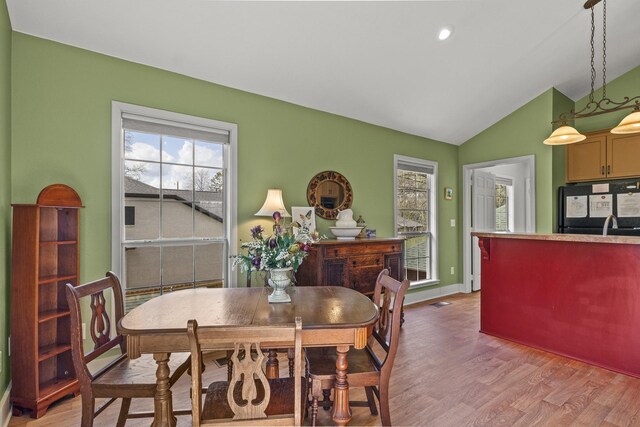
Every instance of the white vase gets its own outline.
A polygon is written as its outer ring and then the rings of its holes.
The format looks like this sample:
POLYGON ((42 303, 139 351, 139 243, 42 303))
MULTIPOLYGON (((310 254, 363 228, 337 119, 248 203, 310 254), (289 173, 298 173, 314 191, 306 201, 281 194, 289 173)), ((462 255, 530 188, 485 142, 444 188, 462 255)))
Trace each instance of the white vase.
POLYGON ((291 266, 286 268, 277 268, 269 270, 269 276, 268 283, 273 288, 273 292, 269 295, 268 299, 269 303, 286 303, 291 302, 290 296, 285 292, 285 288, 291 284, 291 273, 293 269, 291 266))

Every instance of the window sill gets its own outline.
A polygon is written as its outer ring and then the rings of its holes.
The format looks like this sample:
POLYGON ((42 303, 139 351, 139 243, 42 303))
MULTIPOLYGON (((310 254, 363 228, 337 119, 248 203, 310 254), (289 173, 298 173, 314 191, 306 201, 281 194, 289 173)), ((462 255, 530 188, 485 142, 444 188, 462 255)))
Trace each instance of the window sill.
POLYGON ((440 283, 439 279, 430 279, 432 280, 427 280, 416 282, 410 284, 409 289, 414 289, 432 286, 440 284, 440 283))

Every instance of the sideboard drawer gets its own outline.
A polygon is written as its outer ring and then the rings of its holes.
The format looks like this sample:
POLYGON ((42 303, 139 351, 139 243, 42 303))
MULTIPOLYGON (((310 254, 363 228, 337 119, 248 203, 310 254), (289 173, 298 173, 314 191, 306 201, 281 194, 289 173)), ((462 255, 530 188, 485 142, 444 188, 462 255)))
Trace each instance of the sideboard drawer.
POLYGON ((325 257, 332 258, 348 257, 354 255, 375 254, 377 253, 381 254, 393 252, 400 252, 401 248, 401 243, 393 244, 383 243, 385 244, 371 244, 367 245, 361 244, 340 246, 336 247, 325 247, 325 257))
POLYGON ((380 272, 384 267, 384 254, 374 254, 376 255, 354 256, 348 258, 348 264, 350 268, 356 268, 376 266, 380 272))

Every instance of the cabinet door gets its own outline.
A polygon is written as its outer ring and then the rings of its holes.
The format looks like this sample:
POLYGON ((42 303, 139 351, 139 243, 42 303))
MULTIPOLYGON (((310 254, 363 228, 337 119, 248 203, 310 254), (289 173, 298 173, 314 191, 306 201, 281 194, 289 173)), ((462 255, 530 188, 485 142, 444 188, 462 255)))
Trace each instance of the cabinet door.
POLYGON ((633 177, 640 176, 640 135, 636 134, 626 135, 618 135, 612 134, 608 136, 607 149, 607 167, 608 177, 613 178, 633 177))
POLYGON ((566 146, 566 181, 570 182, 585 181, 601 179, 606 177, 605 167, 607 134, 604 133, 600 134, 595 134, 588 137, 584 141, 566 146))
POLYGON ((404 280, 403 274, 402 263, 402 257, 400 253, 391 254, 385 255, 385 259, 384 264, 386 269, 388 269, 391 277, 399 281, 404 280))
POLYGON ((343 259, 331 259, 325 260, 324 265, 324 282, 319 285, 326 286, 345 286, 348 277, 346 277, 347 270, 347 266, 346 259, 342 258, 343 259))

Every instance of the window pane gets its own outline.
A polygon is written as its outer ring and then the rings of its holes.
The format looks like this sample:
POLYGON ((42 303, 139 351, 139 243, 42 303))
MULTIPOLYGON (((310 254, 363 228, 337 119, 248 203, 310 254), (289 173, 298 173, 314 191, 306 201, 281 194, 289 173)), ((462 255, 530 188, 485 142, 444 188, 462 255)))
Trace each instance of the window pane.
POLYGON ((224 276, 224 243, 213 243, 211 244, 195 246, 195 280, 198 286, 217 286, 217 284, 221 284, 224 276))
POLYGON ((496 231, 509 231, 509 220, 508 216, 509 210, 507 193, 508 189, 508 186, 503 184, 496 184, 495 188, 496 188, 495 206, 496 210, 496 231))
POLYGON ((179 197, 183 200, 192 200, 193 182, 193 168, 189 166, 163 165, 162 170, 162 186, 164 195, 172 195, 173 198, 179 197))
POLYGON ((126 159, 144 160, 158 162, 160 161, 160 135, 124 130, 124 154, 126 159))
POLYGON ((154 287, 160 286, 160 247, 138 247, 134 248, 125 248, 126 282, 129 289, 135 288, 154 287))
POLYGON ((194 247, 191 245, 183 246, 167 246, 163 247, 162 258, 162 269, 163 293, 168 285, 180 285, 193 284, 194 259, 193 252, 194 247))
POLYGON ((218 168, 223 168, 223 145, 209 142, 199 141, 195 141, 195 165, 200 166, 206 166, 218 168))
POLYGON ((162 237, 167 238, 189 238, 193 237, 193 204, 190 202, 180 202, 168 201, 164 200, 162 207, 162 237))
POLYGON ((225 233, 223 218, 220 211, 221 211, 219 204, 208 202, 197 203, 195 205, 194 217, 195 231, 195 237, 224 237, 224 231, 225 233))
POLYGON ((160 168, 159 164, 139 161, 134 161, 128 160, 124 162, 125 192, 130 193, 158 194, 160 172, 160 168))
POLYGON ((125 195, 125 203, 126 207, 133 207, 135 210, 135 221, 133 225, 129 225, 125 227, 125 240, 142 240, 157 239, 160 235, 160 200, 155 198, 136 197, 125 195))
POLYGON ((192 140, 170 136, 162 136, 162 162, 167 163, 175 163, 187 165, 193 165, 193 144, 192 140))

